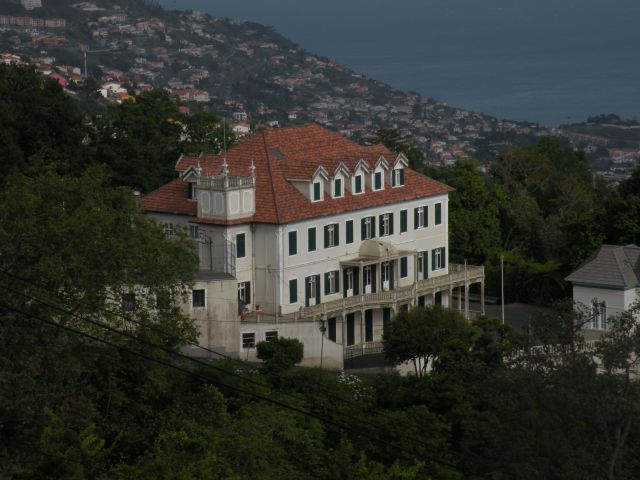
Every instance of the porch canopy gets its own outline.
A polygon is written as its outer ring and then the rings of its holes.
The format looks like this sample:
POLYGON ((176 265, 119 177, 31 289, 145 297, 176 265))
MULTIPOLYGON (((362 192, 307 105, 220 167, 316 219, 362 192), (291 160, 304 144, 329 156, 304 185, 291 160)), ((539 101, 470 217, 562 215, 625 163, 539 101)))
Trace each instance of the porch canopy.
POLYGON ((378 240, 364 240, 361 245, 357 256, 353 257, 349 257, 339 262, 342 267, 360 267, 372 264, 377 264, 383 262, 392 261, 407 256, 416 254, 416 251, 403 250, 399 250, 390 243, 378 240))

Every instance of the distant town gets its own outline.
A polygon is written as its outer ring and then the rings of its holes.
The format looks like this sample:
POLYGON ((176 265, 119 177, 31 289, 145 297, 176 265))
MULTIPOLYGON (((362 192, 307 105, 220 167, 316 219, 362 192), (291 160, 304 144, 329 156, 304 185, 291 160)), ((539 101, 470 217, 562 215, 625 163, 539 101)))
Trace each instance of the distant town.
POLYGON ((123 1, 107 0, 51 6, 38 0, 18 0, 0 7, 0 61, 9 64, 30 63, 74 95, 90 83, 100 95, 99 102, 121 103, 134 92, 162 88, 182 103, 184 112, 210 110, 228 118, 237 137, 244 137, 259 129, 316 122, 361 143, 370 141, 378 128, 394 128, 405 138, 414 141, 425 153, 429 165, 452 165, 458 158, 475 157, 486 169, 490 160, 513 144, 534 143, 537 137, 552 135, 561 137, 586 153, 594 173, 616 180, 626 179, 640 158, 640 126, 603 123, 546 128, 533 123, 504 120, 450 106, 414 93, 406 93, 352 71, 337 61, 309 54, 268 27, 208 15, 198 12, 170 12, 151 5, 144 11, 123 1))

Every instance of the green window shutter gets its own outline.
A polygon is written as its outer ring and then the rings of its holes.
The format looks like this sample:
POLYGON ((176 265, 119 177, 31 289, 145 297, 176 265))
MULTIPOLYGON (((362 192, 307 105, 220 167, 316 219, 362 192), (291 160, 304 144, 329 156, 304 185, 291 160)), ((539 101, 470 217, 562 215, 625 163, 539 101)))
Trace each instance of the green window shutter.
POLYGON ((400 215, 400 233, 407 232, 407 210, 401 210, 400 215))
POLYGON ((361 193, 362 191, 362 177, 363 176, 359 175, 355 177, 355 193, 361 193))
POLYGON ((297 295, 298 297, 297 290, 297 279, 293 279, 289 281, 289 285, 290 301, 289 303, 293 304, 297 302, 297 295))
POLYGON ((396 187, 396 179, 395 174, 396 170, 394 168, 391 172, 391 180, 392 186, 396 187))
POLYGON ((289 255, 296 255, 297 253, 297 232, 295 231, 291 231, 288 236, 289 238, 289 255))
POLYGON ((342 190, 341 179, 335 179, 334 182, 334 196, 337 197, 341 196, 342 192, 342 190))
POLYGON ((329 234, 328 225, 324 227, 324 248, 329 248, 329 234))
POLYGON ((335 279, 335 286, 336 292, 339 292, 340 290, 340 272, 338 271, 334 271, 335 279))
POLYGON ((251 291, 251 282, 245 282, 245 295, 246 303, 250 304, 254 303, 252 302, 251 291))
POLYGON ((329 273, 325 273, 324 276, 324 292, 325 296, 330 294, 329 273))
POLYGON ((379 215, 379 235, 377 236, 383 236, 383 215, 379 215))
POLYGON ((376 218, 375 216, 371 216, 371 234, 372 238, 375 238, 376 236, 376 218))
POLYGON ((418 223, 419 221, 419 208, 421 207, 417 207, 415 208, 414 209, 414 229, 418 229, 419 227, 418 223))
POLYGON ((315 182, 313 186, 314 196, 313 200, 320 200, 321 196, 321 183, 319 182, 315 182))
POLYGON ((404 185, 404 172, 405 174, 404 168, 402 169, 400 169, 400 185, 404 185))
POLYGON ((391 213, 389 215, 389 234, 392 235, 394 234, 394 215, 395 214, 391 213))
POLYGON ((241 258, 245 257, 246 253, 245 242, 245 235, 246 234, 242 233, 236 235, 236 256, 237 258, 241 258))
POLYGON ((400 278, 404 278, 408 276, 408 261, 407 257, 401 257, 400 262, 400 278))
POLYGON ((445 268, 446 266, 446 247, 442 247, 441 250, 441 254, 442 268, 445 268))
POLYGON ((338 246, 340 242, 339 243, 340 238, 339 231, 339 224, 334 224, 334 246, 338 246))
POLYGON ((435 225, 440 225, 442 220, 441 217, 441 209, 442 205, 441 203, 437 203, 435 206, 435 225))
POLYGON ((374 186, 376 190, 377 190, 381 189, 382 185, 382 172, 376 172, 374 175, 374 186))
POLYGON ((366 236, 365 238, 365 218, 362 218, 361 221, 361 240, 365 240, 366 236))
POLYGON ((308 229, 308 251, 311 252, 316 250, 316 227, 312 227, 308 229))
POLYGON ((435 269, 435 261, 436 249, 435 249, 430 253, 432 253, 431 258, 432 256, 431 261, 432 271, 436 270, 435 269))
POLYGON ((353 222, 354 221, 350 220, 346 222, 346 243, 348 244, 353 243, 353 222))
POLYGON ((316 278, 316 304, 320 304, 320 296, 321 292, 320 283, 320 276, 319 274, 315 276, 316 278))
POLYGON ((424 211, 424 227, 428 227, 429 224, 428 219, 428 212, 429 210, 427 205, 426 205, 423 207, 424 211))

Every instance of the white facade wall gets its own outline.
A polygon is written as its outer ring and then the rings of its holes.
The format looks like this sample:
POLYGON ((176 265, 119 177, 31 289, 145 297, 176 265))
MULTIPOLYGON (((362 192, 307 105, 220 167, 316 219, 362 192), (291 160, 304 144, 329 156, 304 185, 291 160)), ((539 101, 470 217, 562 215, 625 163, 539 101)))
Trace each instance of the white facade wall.
MULTIPOLYGON (((340 270, 340 261, 350 257, 357 257, 361 243, 361 218, 376 216, 376 235, 372 238, 390 243, 399 250, 428 251, 428 272, 430 277, 448 274, 448 258, 445 264, 447 268, 432 271, 431 252, 434 248, 445 247, 448 256, 448 201, 447 194, 415 200, 343 213, 294 223, 283 226, 282 244, 277 248, 283 255, 282 269, 283 278, 280 301, 283 315, 298 310, 304 303, 304 279, 312 275, 321 275, 321 283, 325 272, 340 270), (339 246, 324 249, 324 226, 335 223, 339 224, 339 246), (386 213, 393 213, 394 231, 393 235, 379 237, 379 216, 386 213), (414 229, 414 208, 428 206, 428 227, 414 229), (298 279, 298 302, 291 304, 289 300, 289 283, 291 279, 298 279), (316 251, 308 252, 308 230, 312 227, 316 227, 316 251), (297 232, 297 255, 289 255, 289 234, 293 231, 297 232), (346 223, 349 219, 353 221, 353 243, 346 244, 346 223), (407 232, 400 233, 400 210, 407 210, 407 232), (441 203, 441 225, 435 225, 435 203, 441 203)), ((414 260, 410 257, 408 261, 408 276, 403 279, 398 278, 398 286, 411 285, 415 280, 414 260)), ((339 300, 344 295, 340 292, 327 296, 323 295, 325 290, 321 287, 321 302, 339 300)), ((392 188, 386 184, 384 188, 392 188)))
POLYGON ((640 289, 636 288, 625 289, 618 289, 599 287, 594 287, 579 285, 573 285, 573 296, 574 302, 581 304, 588 308, 595 302, 605 302, 606 306, 606 313, 607 317, 618 315, 627 310, 640 298, 640 289))

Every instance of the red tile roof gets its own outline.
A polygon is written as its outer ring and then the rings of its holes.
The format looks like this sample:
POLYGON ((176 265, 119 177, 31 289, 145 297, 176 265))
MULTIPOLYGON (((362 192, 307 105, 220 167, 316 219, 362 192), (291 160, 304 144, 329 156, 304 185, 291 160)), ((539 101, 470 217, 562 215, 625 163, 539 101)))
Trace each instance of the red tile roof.
MULTIPOLYGON (((273 223, 285 223, 426 197, 451 192, 452 188, 409 169, 405 169, 405 186, 392 189, 387 183, 383 191, 366 190, 364 194, 353 195, 347 190, 343 197, 335 199, 326 194, 323 201, 313 203, 291 184, 290 179, 310 179, 321 164, 331 176, 342 161, 351 172, 362 158, 372 168, 382 155, 392 165, 395 161, 395 155, 381 145, 367 147, 353 143, 340 135, 313 124, 303 126, 263 131, 231 149, 226 155, 230 175, 249 176, 252 161, 256 168, 256 214, 250 218, 226 222, 205 218, 197 218, 192 221, 214 224, 232 224, 252 222, 273 223)), ((188 201, 186 181, 177 179, 144 197, 143 208, 150 212, 179 213, 196 216, 196 203, 188 201)), ((203 175, 220 175, 223 155, 193 157, 181 156, 176 165, 176 170, 182 171, 199 164, 203 175)))

